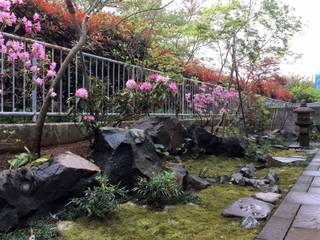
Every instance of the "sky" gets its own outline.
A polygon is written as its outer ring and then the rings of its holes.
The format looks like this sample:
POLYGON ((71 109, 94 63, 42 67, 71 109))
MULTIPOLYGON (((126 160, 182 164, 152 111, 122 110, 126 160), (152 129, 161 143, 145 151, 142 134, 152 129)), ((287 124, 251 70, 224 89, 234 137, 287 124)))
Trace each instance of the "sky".
POLYGON ((291 50, 296 53, 302 54, 301 58, 292 63, 282 64, 281 69, 282 67, 283 72, 288 74, 293 73, 307 76, 311 76, 317 72, 320 68, 320 16, 319 12, 320 6, 320 0, 282 0, 287 4, 295 8, 296 14, 297 15, 302 17, 302 20, 305 25, 302 32, 293 38, 291 42, 291 50))
MULTIPOLYGON (((283 62, 281 65, 281 69, 284 74, 294 74, 308 77, 309 78, 313 78, 314 74, 318 71, 320 71, 320 15, 319 11, 320 7, 320 0, 282 0, 283 3, 287 4, 295 9, 296 15, 301 17, 304 24, 303 32, 297 34, 292 40, 290 44, 291 48, 290 50, 302 56, 298 60, 292 61, 283 62)), ((200 51, 200 55, 205 56, 206 55, 210 56, 212 53, 207 49, 203 49, 203 51, 200 51)), ((177 7, 175 6, 184 0, 175 0, 171 7, 177 7)), ((206 0, 208 5, 212 4, 216 0, 206 0)), ((172 0, 164 0, 165 3, 172 0)))

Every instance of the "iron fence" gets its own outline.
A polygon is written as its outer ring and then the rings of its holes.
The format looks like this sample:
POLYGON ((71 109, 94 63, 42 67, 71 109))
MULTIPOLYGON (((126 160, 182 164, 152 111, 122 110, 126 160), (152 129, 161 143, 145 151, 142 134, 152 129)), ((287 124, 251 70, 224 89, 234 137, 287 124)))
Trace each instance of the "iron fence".
MULTIPOLYGON (((33 85, 27 78, 26 74, 17 71, 17 67, 14 62, 7 61, 5 54, 1 54, 1 73, 7 72, 0 75, 0 115, 17 116, 37 116, 45 96, 46 90, 50 87, 48 82, 40 86, 33 85)), ((134 79, 138 82, 143 82, 147 76, 153 73, 163 74, 161 72, 135 65, 87 53, 83 53, 83 57, 89 79, 96 78, 101 79, 105 85, 105 94, 109 96, 125 87, 126 81, 130 79, 134 79)), ((79 53, 68 66, 68 69, 58 87, 54 90, 58 95, 52 99, 48 115, 59 116, 66 115, 70 106, 67 99, 72 96, 78 88, 85 87, 85 78, 81 66, 80 56, 79 53)), ((168 98, 163 104, 163 107, 151 114, 155 115, 168 116, 178 114, 181 116, 189 117, 195 115, 194 104, 194 94, 198 92, 202 83, 197 81, 184 78, 179 83, 177 96, 168 98), (190 93, 191 98, 188 102, 185 97, 186 93, 190 93)), ((40 43, 45 47, 45 51, 48 57, 57 63, 57 70, 70 50, 70 49, 47 43, 6 33, 2 33, 6 39, 16 40, 24 43, 24 48, 30 48, 34 42, 40 43)), ((273 104, 282 105, 287 103, 270 99, 269 101, 273 104)), ((44 78, 45 73, 41 72, 37 76, 44 78)), ((116 114, 110 109, 108 114, 116 114)), ((213 87, 215 85, 207 84, 213 87)))

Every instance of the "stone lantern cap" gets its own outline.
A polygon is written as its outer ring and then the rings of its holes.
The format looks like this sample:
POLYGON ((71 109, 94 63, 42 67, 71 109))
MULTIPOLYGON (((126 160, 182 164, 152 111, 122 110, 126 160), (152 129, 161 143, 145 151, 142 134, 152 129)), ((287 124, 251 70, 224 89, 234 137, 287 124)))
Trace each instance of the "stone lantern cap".
POLYGON ((302 100, 300 107, 299 107, 295 109, 294 108, 294 113, 313 113, 314 111, 315 110, 309 107, 308 108, 305 100, 302 100))

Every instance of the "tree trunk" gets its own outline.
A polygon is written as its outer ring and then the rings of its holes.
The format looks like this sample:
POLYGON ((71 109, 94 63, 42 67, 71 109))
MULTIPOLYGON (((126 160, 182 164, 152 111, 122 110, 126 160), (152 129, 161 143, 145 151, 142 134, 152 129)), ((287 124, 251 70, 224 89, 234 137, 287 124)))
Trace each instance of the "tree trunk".
MULTIPOLYGON (((88 20, 89 19, 86 15, 82 23, 82 33, 80 38, 77 44, 72 48, 63 62, 57 74, 50 87, 50 89, 55 89, 58 85, 62 79, 65 73, 68 68, 69 63, 71 62, 76 55, 82 48, 85 44, 87 39, 87 33, 86 24, 88 20)), ((41 144, 43 129, 46 118, 50 103, 51 99, 50 92, 50 90, 49 90, 41 107, 38 118, 37 119, 35 133, 33 141, 32 152, 37 155, 40 156, 41 152, 41 144)))

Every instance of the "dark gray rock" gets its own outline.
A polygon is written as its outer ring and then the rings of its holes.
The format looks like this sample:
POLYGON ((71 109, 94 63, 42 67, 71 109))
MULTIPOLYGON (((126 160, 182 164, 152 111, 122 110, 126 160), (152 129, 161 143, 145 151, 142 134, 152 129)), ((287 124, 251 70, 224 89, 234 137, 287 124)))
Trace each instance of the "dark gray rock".
POLYGON ((195 190, 201 190, 206 188, 210 186, 211 184, 210 182, 205 179, 202 178, 197 176, 191 175, 189 175, 188 178, 188 187, 189 187, 195 190))
POLYGON ((188 171, 185 167, 185 166, 181 164, 178 164, 171 168, 171 170, 175 177, 177 183, 182 189, 186 189, 188 184, 188 175, 189 175, 188 171))
POLYGON ((246 229, 248 230, 256 228, 259 224, 259 222, 251 215, 249 216, 248 216, 244 218, 243 219, 241 223, 241 226, 246 229))
POLYGON ((202 127, 196 124, 194 124, 187 128, 189 136, 193 141, 194 146, 192 150, 196 154, 200 154, 202 149, 206 154, 213 155, 221 155, 229 157, 243 157, 245 150, 242 143, 239 139, 235 138, 229 138, 223 139, 212 134, 202 127))
POLYGON ((255 218, 256 219, 265 219, 271 212, 273 208, 273 205, 253 198, 241 198, 223 210, 223 215, 226 217, 238 217, 245 218, 251 216, 255 218))
POLYGON ((15 170, 5 170, 0 173, 0 231, 2 232, 11 230, 17 227, 22 227, 27 226, 31 221, 35 220, 39 217, 48 216, 50 212, 54 212, 66 204, 69 199, 81 193, 90 186, 94 185, 96 175, 101 171, 97 166, 82 158, 69 152, 55 156, 41 165, 30 168, 23 168, 15 170))
POLYGON ((240 173, 245 177, 249 178, 253 178, 255 175, 256 169, 253 163, 249 163, 251 164, 248 164, 244 166, 239 168, 238 171, 240 173))
POLYGON ((160 173, 162 169, 162 161, 157 154, 151 141, 147 138, 146 138, 143 130, 135 129, 126 129, 105 127, 100 129, 95 141, 95 147, 92 156, 95 163, 101 168, 104 173, 108 175, 111 183, 114 184, 120 184, 124 186, 131 187, 136 183, 138 177, 152 177, 160 173))
POLYGON ((242 186, 246 186, 247 182, 248 179, 244 177, 241 173, 235 173, 233 174, 232 174, 231 178, 231 182, 234 184, 242 186))
POLYGON ((226 175, 221 175, 223 176, 218 176, 217 181, 217 183, 222 184, 229 182, 230 182, 231 178, 230 177, 226 175))
POLYGON ((140 120, 131 127, 134 129, 139 129, 144 130, 145 134, 152 140, 154 144, 160 144, 166 147, 167 150, 171 153, 175 153, 177 148, 184 143, 187 136, 187 131, 185 127, 180 123, 178 119, 169 117, 154 117, 152 118, 144 118, 140 120))
POLYGON ((196 124, 194 124, 187 128, 187 131, 189 135, 189 136, 193 141, 193 149, 192 149, 194 153, 199 154, 203 148, 206 154, 216 155, 217 150, 222 141, 222 139, 212 134, 202 127, 196 124))
POLYGON ((246 181, 246 185, 256 187, 254 188, 263 189, 269 187, 269 182, 270 184, 269 180, 265 179, 247 179, 246 181))
POLYGON ((266 179, 268 179, 269 180, 271 185, 275 185, 279 184, 280 179, 275 170, 270 169, 267 176, 266 175, 266 179))

